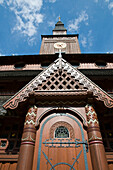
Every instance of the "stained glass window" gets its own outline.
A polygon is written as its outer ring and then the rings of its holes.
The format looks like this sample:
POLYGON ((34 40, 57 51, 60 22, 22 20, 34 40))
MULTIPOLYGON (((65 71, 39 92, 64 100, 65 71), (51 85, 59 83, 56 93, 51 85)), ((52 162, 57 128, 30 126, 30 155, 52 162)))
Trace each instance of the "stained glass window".
POLYGON ((69 132, 67 128, 63 126, 60 126, 56 128, 55 133, 55 138, 69 138, 69 132))

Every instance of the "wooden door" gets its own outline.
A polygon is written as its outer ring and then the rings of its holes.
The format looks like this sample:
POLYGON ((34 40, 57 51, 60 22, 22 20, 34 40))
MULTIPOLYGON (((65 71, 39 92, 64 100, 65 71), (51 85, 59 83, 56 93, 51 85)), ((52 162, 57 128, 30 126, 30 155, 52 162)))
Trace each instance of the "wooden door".
POLYGON ((86 132, 83 128, 82 122, 77 118, 69 114, 64 114, 61 113, 57 114, 53 114, 44 119, 40 125, 40 128, 37 133, 37 143, 39 144, 34 147, 38 147, 37 154, 38 154, 37 167, 34 169, 41 170, 85 170, 92 169, 91 166, 89 159, 88 160, 89 155, 87 143, 87 137, 86 132))

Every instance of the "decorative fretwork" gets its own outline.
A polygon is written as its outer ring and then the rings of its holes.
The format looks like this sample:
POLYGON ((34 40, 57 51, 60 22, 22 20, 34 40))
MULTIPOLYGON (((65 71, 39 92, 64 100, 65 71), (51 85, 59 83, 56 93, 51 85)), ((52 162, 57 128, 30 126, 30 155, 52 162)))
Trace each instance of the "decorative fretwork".
POLYGON ((67 128, 63 126, 60 126, 56 128, 55 133, 55 138, 69 138, 69 132, 67 128))
POLYGON ((74 138, 75 137, 74 132, 74 130, 72 126, 68 123, 63 121, 59 121, 59 122, 54 123, 50 129, 50 138, 54 138, 55 136, 54 137, 55 131, 56 129, 60 127, 66 127, 64 128, 68 129, 69 133, 69 137, 72 138, 74 138))
MULTIPOLYGON (((25 101, 29 95, 37 90, 39 91, 40 89, 44 91, 48 90, 55 91, 56 88, 63 91, 64 89, 70 91, 68 90, 74 89, 74 92, 76 92, 76 88, 78 92, 79 90, 80 89, 87 89, 87 91, 89 91, 93 93, 93 96, 95 96, 97 100, 102 101, 103 101, 106 107, 112 108, 113 106, 113 98, 109 95, 97 85, 94 83, 77 69, 76 69, 69 64, 68 62, 63 59, 61 59, 62 61, 62 69, 57 76, 56 72, 59 71, 59 59, 58 59, 46 69, 43 71, 32 80, 24 87, 10 99, 2 106, 6 109, 8 108, 13 109, 17 108, 19 103, 25 101), (64 76, 60 77, 60 73, 62 73, 64 72, 66 73, 66 77, 64 76), (62 77, 62 80, 58 78, 62 77), (51 85, 47 85, 47 83, 51 83, 49 84, 51 85), (71 79, 66 79, 66 78, 70 78, 71 79), (51 79, 54 78, 55 80, 51 79), (45 85, 44 83, 45 81, 45 85), (58 87, 57 85, 58 83, 58 87), (50 79, 50 82, 49 81, 50 79), (80 86, 81 85, 83 86, 80 86)), ((58 93, 58 90, 57 91, 58 93)))
POLYGON ((64 90, 79 90, 88 89, 84 87, 83 84, 79 83, 79 81, 73 78, 74 77, 69 74, 67 74, 67 72, 63 70, 62 71, 60 74, 59 70, 58 70, 56 71, 50 75, 51 76, 47 78, 46 81, 42 82, 42 84, 39 84, 37 88, 35 88, 35 91, 52 91, 50 90, 54 91, 61 90, 59 91, 64 90))

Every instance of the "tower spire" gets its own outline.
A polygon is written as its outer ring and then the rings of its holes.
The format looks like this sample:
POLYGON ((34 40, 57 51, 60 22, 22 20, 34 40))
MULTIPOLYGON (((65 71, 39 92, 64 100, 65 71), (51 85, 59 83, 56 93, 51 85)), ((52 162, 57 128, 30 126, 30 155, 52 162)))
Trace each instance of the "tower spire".
POLYGON ((59 15, 59 21, 55 24, 55 28, 53 30, 53 35, 61 35, 59 34, 63 35, 61 34, 65 35, 64 34, 66 35, 67 34, 67 30, 64 26, 64 25, 61 21, 61 17, 59 15))
POLYGON ((61 21, 61 18, 59 14, 59 21, 61 21))

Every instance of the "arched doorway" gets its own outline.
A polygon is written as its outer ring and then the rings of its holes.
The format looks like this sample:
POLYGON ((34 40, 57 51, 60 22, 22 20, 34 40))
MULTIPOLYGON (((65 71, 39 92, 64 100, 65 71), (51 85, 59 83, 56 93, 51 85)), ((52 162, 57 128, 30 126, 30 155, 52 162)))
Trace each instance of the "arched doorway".
POLYGON ((87 133, 85 129, 83 128, 83 124, 81 120, 73 115, 69 113, 62 113, 58 112, 60 113, 53 113, 42 120, 42 121, 38 130, 37 131, 37 135, 36 139, 34 165, 34 169, 41 170, 85 170, 92 169, 91 164, 88 148, 87 137, 87 133), (37 167, 36 164, 36 160, 37 162, 37 167))

